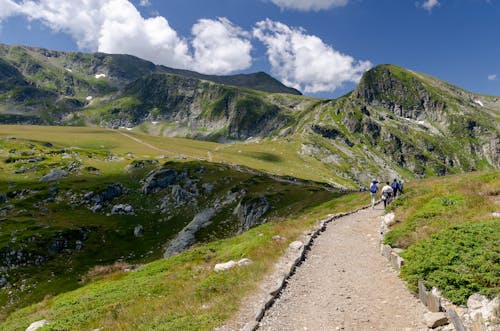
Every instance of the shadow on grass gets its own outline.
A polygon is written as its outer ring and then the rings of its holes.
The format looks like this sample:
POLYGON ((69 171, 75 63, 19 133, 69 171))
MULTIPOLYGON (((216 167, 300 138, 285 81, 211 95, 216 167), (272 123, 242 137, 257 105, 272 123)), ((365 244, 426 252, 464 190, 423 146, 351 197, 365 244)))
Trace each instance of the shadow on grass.
POLYGON ((243 154, 251 157, 253 157, 252 158, 264 161, 276 163, 280 163, 284 161, 285 160, 281 157, 277 155, 271 153, 261 152, 246 152, 243 154))

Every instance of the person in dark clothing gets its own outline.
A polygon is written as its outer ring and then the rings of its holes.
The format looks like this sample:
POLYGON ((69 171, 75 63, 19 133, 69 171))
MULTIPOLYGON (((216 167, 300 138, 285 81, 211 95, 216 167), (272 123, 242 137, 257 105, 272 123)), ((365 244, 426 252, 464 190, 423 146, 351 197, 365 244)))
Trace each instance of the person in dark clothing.
POLYGON ((399 185, 397 179, 394 179, 391 185, 391 187, 393 190, 392 197, 395 198, 399 195, 398 192, 399 185))
POLYGON ((403 194, 403 184, 401 180, 399 180, 398 185, 398 189, 399 195, 403 194))

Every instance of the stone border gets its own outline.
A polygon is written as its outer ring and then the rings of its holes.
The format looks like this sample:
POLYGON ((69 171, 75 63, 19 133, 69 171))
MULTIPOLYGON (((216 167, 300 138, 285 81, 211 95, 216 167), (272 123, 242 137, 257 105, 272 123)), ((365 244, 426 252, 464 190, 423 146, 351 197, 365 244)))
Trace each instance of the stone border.
POLYGON ((327 218, 320 220, 318 224, 312 229, 303 234, 304 242, 299 241, 295 241, 290 244, 286 254, 292 254, 292 263, 287 264, 285 272, 278 278, 274 286, 269 289, 267 296, 256 312, 253 319, 244 325, 241 331, 254 331, 259 327, 259 323, 263 318, 265 313, 273 304, 287 285, 287 282, 295 272, 296 268, 298 268, 307 257, 307 253, 311 250, 315 240, 321 233, 325 231, 327 225, 335 220, 358 212, 372 207, 368 205, 352 211, 343 213, 331 214, 327 218))

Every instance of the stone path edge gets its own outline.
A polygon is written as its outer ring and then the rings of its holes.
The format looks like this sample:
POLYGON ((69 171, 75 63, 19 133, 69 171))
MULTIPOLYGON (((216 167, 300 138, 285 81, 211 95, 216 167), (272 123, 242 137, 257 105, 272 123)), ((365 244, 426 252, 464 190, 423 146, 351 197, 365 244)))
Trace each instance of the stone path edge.
MULTIPOLYGON (((312 229, 303 233, 304 243, 297 251, 295 257, 292 262, 287 268, 286 273, 278 280, 273 288, 269 290, 268 295, 257 310, 252 320, 246 323, 242 330, 243 331, 254 331, 258 329, 259 323, 262 319, 265 313, 274 303, 286 286, 288 280, 292 277, 296 269, 307 259, 307 254, 311 249, 314 243, 314 240, 325 231, 328 224, 338 219, 372 207, 368 205, 348 212, 332 214, 323 219, 312 229)), ((289 250, 294 249, 289 247, 289 250)))

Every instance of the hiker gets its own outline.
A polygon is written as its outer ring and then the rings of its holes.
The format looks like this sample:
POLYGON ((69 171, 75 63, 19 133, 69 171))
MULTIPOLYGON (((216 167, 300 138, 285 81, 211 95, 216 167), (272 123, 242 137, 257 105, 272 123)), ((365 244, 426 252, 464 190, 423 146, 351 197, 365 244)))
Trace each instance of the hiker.
POLYGON ((394 179, 391 185, 391 187, 393 191, 392 196, 394 199, 399 195, 398 192, 398 185, 399 187, 397 179, 394 179))
POLYGON ((399 180, 398 185, 398 189, 399 195, 403 194, 403 184, 401 180, 399 180))
POLYGON ((386 208, 388 203, 389 203, 389 199, 390 199, 393 192, 393 190, 391 186, 390 185, 389 181, 387 181, 385 186, 382 188, 381 193, 381 199, 383 200, 384 204, 384 208, 386 208))
POLYGON ((375 205, 377 193, 379 188, 377 184, 379 183, 377 179, 373 179, 369 189, 370 190, 371 202, 371 206, 373 210, 375 205))

